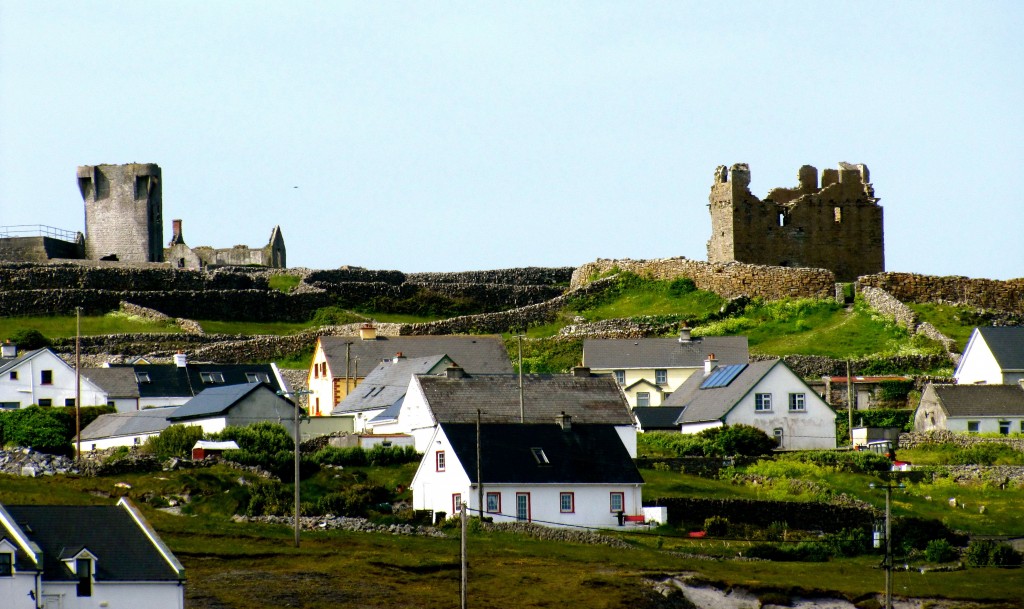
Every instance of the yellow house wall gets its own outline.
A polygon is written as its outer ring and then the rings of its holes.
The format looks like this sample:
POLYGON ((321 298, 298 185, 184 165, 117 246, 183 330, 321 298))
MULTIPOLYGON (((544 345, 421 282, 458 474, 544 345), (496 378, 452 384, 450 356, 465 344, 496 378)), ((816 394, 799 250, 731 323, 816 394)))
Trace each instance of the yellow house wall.
POLYGON ((699 368, 693 367, 685 368, 664 368, 667 372, 667 383, 661 387, 661 394, 652 388, 642 385, 628 390, 624 389, 639 381, 644 380, 654 386, 656 377, 655 368, 611 368, 605 369, 591 368, 592 373, 614 374, 614 370, 625 370, 625 382, 622 387, 630 407, 636 407, 637 403, 636 393, 646 391, 651 393, 651 406, 658 406, 662 404, 663 394, 673 392, 699 368))

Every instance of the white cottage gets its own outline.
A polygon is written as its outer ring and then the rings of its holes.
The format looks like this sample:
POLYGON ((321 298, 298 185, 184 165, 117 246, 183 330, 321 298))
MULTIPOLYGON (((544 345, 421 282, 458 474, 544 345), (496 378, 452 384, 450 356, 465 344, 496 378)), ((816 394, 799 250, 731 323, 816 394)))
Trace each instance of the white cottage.
MULTIPOLYGON (((26 407, 35 404, 42 406, 75 406, 76 392, 76 370, 48 348, 28 351, 18 356, 14 345, 4 344, 3 349, 4 357, 0 357, 0 409, 13 409, 26 407)), ((108 404, 106 391, 83 376, 81 380, 81 402, 83 406, 104 406, 108 404)))
POLYGON ((683 433, 696 433, 705 429, 726 425, 745 424, 760 429, 777 440, 780 448, 787 450, 830 449, 836 448, 835 411, 780 359, 717 367, 709 358, 703 374, 691 376, 670 398, 668 405, 685 407, 676 421, 683 433))
POLYGON ((978 433, 998 433, 1004 435, 1012 433, 1024 433, 1024 388, 1020 384, 1008 385, 953 385, 928 383, 922 393, 921 401, 915 413, 914 426, 915 431, 947 430, 955 432, 978 433))
POLYGON ((974 384, 1014 384, 1024 380, 1024 326, 1006 326, 1002 327, 977 327, 972 333, 954 374, 957 384, 963 385, 974 384))
POLYGON ((0 505, 0 605, 6 609, 87 609, 141 607, 148 609, 181 609, 184 605, 185 572, 183 567, 140 513, 125 497, 113 506, 0 505))
POLYGON ((577 425, 566 415, 554 424, 481 424, 478 437, 476 424, 443 423, 435 429, 412 483, 414 508, 454 515, 465 502, 470 515, 486 515, 498 522, 507 521, 532 522, 554 526, 603 527, 619 526, 627 516, 642 517, 642 478, 613 425, 577 425))

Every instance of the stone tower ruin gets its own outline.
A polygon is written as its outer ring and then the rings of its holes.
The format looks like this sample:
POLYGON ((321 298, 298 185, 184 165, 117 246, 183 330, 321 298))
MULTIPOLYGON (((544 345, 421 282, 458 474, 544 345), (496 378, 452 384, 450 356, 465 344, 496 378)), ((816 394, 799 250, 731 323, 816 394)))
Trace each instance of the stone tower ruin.
POLYGON ((821 268, 833 271, 838 281, 854 281, 858 276, 884 272, 883 211, 870 183, 868 168, 862 164, 839 163, 839 169, 824 169, 818 186, 818 169, 805 164, 798 172, 798 187, 772 189, 762 201, 749 192, 750 170, 746 164, 734 164, 730 169, 720 165, 716 170, 709 198, 712 233, 707 245, 708 261, 713 263, 738 262, 776 266, 821 268))
POLYGON ((77 171, 78 185, 85 204, 85 258, 93 260, 115 260, 134 263, 163 262, 163 242, 161 168, 155 164, 79 166, 77 171))

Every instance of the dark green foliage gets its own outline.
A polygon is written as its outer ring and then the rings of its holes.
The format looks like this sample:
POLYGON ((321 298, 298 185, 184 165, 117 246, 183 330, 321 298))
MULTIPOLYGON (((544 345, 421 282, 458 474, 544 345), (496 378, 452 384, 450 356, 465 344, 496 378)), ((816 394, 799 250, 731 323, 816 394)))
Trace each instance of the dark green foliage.
POLYGON ((684 434, 669 432, 649 432, 641 434, 637 434, 638 448, 641 452, 646 451, 661 454, 669 454, 681 457, 692 456, 703 456, 705 441, 696 435, 684 434))
POLYGON ((925 556, 927 561, 931 563, 941 563, 954 561, 959 557, 959 553, 955 547, 948 541, 943 538, 930 540, 925 549, 925 556))
POLYGON ((395 465, 419 461, 421 455, 411 446, 398 447, 378 445, 367 451, 359 447, 341 448, 328 446, 316 452, 312 457, 313 461, 321 465, 384 466, 395 465))
POLYGON ((336 306, 331 306, 318 309, 313 315, 311 321, 316 325, 341 325, 360 322, 365 320, 365 318, 349 311, 336 306))
POLYGON ((704 523, 704 530, 707 535, 714 537, 721 537, 727 535, 729 530, 729 519, 719 516, 713 516, 706 519, 704 523))
POLYGON ((704 452, 708 456, 756 456, 768 454, 777 446, 777 442, 758 428, 742 424, 737 424, 703 430, 697 435, 707 441, 704 452))
POLYGON ((904 432, 912 430, 914 411, 909 409, 875 409, 864 411, 857 411, 854 416, 854 426, 877 427, 894 427, 899 428, 904 432))
POLYGON ((865 530, 857 529, 848 529, 832 534, 827 534, 819 540, 806 540, 793 545, 755 544, 743 554, 748 557, 777 561, 825 562, 834 557, 853 557, 867 552, 869 548, 869 537, 865 530))
POLYGON ((312 506, 308 505, 304 506, 304 512, 310 511, 315 515, 331 514, 352 517, 367 517, 371 511, 383 511, 390 512, 390 503, 394 496, 384 487, 379 485, 353 484, 342 491, 330 493, 322 497, 312 506))
POLYGON ((668 294, 674 297, 681 297, 693 292, 697 289, 694 281, 687 277, 682 277, 671 281, 668 287, 668 294))
POLYGON ((482 304, 471 298, 462 296, 456 297, 448 296, 426 288, 420 288, 416 293, 406 298, 386 296, 379 296, 371 298, 360 310, 384 313, 413 315, 423 317, 445 318, 484 312, 482 304))
POLYGON ((950 455, 950 464, 957 465, 993 465, 1003 459, 1012 463, 1020 458, 1020 453, 1010 446, 996 443, 977 443, 968 447, 960 449, 950 455))
MULTIPOLYGON (((566 373, 582 362, 582 339, 565 339, 557 337, 523 340, 523 372, 527 374, 549 374, 566 373)), ((509 338, 504 341, 507 352, 510 354, 514 368, 518 366, 518 340, 514 338, 509 338)))
POLYGON ((177 424, 169 426, 158 435, 148 438, 143 449, 154 454, 161 459, 174 458, 187 458, 191 456, 191 451, 196 442, 204 438, 202 427, 177 424))
MULTIPOLYGON (((219 441, 234 440, 240 449, 224 451, 223 458, 243 465, 259 467, 270 472, 285 482, 294 481, 294 440, 281 424, 266 422, 260 422, 247 426, 230 426, 210 438, 219 441)), ((300 460, 300 477, 306 477, 319 471, 319 466, 313 457, 303 456, 300 460)))
POLYGON ((34 350, 50 346, 51 341, 38 330, 33 328, 26 328, 14 332, 8 339, 17 346, 20 351, 34 350))
MULTIPOLYGON (((65 430, 65 435, 70 441, 74 441, 76 434, 76 409, 72 407, 56 408, 51 409, 53 414, 62 424, 65 430)), ((84 429, 99 416, 103 414, 108 414, 116 412, 115 406, 84 406, 79 409, 78 415, 80 418, 80 428, 84 429)))
POLYGON ((1 437, 5 444, 32 448, 37 451, 53 454, 71 455, 73 450, 65 424, 55 409, 33 406, 4 413, 0 417, 1 437))
POLYGON ((891 461, 883 455, 871 452, 861 451, 847 451, 843 452, 823 450, 819 451, 804 451, 777 455, 778 460, 803 462, 834 469, 840 472, 867 474, 886 472, 891 469, 891 461))
POLYGON ((856 528, 854 529, 844 529, 837 533, 826 534, 821 545, 825 547, 831 556, 842 557, 851 557, 860 555, 869 551, 871 539, 868 533, 865 529, 856 528))
POLYGON ((290 514, 293 509, 293 494, 286 489, 281 483, 269 480, 257 480, 249 487, 249 500, 246 510, 246 516, 277 515, 283 515, 290 514))
POLYGON ((1006 544, 1001 544, 991 540, 973 540, 968 544, 965 556, 968 565, 974 567, 996 566, 1003 567, 1019 566, 1022 561, 1022 555, 1006 544))
POLYGON ((910 392, 914 387, 914 383, 911 379, 907 381, 883 381, 879 383, 879 397, 883 400, 890 401, 905 400, 910 392))

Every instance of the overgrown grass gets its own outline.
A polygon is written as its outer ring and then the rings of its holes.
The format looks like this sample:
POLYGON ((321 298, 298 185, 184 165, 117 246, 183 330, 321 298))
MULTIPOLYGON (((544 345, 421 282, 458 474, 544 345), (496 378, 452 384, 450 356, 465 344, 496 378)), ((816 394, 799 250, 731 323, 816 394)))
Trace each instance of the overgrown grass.
POLYGON ((272 289, 287 293, 291 291, 297 287, 301 281, 301 277, 297 275, 281 274, 277 274, 269 277, 268 282, 269 287, 272 289))
POLYGON ((959 348, 963 351, 974 327, 981 325, 987 325, 975 310, 969 307, 931 303, 906 303, 916 313, 921 321, 930 323, 946 336, 955 340, 959 348))
POLYGON ((211 334, 244 335, 274 335, 281 336, 295 334, 315 326, 314 322, 257 322, 235 321, 203 320, 197 320, 206 333, 211 334))
MULTIPOLYGON (((123 333, 180 333, 181 329, 172 323, 157 322, 115 312, 100 316, 81 316, 81 335, 86 336, 123 333)), ((27 329, 35 329, 48 338, 67 338, 76 336, 76 316, 63 316, 0 317, 0 339, 7 337, 20 330, 27 329)))

